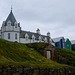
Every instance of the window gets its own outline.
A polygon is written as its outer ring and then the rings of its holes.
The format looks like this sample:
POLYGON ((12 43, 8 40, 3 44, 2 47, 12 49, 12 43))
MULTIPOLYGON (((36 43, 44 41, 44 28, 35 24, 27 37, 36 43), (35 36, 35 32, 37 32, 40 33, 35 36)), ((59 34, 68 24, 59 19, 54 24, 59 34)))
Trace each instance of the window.
POLYGON ((43 41, 42 40, 40 35, 39 38, 39 42, 43 41))
POLYGON ((15 28, 17 28, 17 24, 15 24, 15 28))
POLYGON ((47 42, 47 38, 45 37, 44 41, 47 42))
POLYGON ((65 44, 63 42, 63 48, 65 48, 65 44))
POLYGON ((68 47, 69 47, 68 43, 67 46, 68 47))
POLYGON ((11 23, 8 23, 8 27, 10 27, 11 23))
POLYGON ((10 39, 10 33, 8 33, 8 39, 10 39))
POLYGON ((17 34, 15 34, 15 39, 17 39, 17 34))
POLYGON ((2 38, 4 38, 4 34, 2 34, 2 38))
POLYGON ((28 37, 26 35, 25 39, 28 40, 28 37))
POLYGON ((34 42, 35 39, 36 38, 32 38, 34 42))
POLYGON ((39 39, 39 42, 41 42, 41 39, 39 39))

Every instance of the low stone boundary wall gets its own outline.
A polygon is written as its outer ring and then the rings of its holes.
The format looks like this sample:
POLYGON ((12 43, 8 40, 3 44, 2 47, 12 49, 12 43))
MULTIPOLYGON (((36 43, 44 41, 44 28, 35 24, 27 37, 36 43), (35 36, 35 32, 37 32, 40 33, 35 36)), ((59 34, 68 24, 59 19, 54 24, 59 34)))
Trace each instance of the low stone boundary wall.
POLYGON ((28 66, 19 66, 5 65, 0 65, 0 75, 75 75, 75 67, 71 67, 67 68, 68 67, 62 68, 40 68, 28 66))

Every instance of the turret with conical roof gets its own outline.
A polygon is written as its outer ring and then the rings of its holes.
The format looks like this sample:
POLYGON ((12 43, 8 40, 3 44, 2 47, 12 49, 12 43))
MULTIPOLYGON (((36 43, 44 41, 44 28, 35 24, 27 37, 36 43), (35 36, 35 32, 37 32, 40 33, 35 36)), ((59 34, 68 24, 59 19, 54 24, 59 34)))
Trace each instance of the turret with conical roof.
POLYGON ((19 39, 20 35, 21 27, 20 28, 20 23, 17 22, 14 15, 12 11, 12 8, 6 20, 4 21, 3 22, 1 29, 2 33, 1 31, 2 35, 1 33, 1 38, 11 41, 15 41, 19 42, 20 38, 19 39))
POLYGON ((8 30, 16 31, 20 31, 20 23, 17 23, 17 22, 14 15, 12 11, 12 8, 6 20, 4 21, 3 22, 2 27, 2 31, 10 31, 8 30))
POLYGON ((17 22, 13 14, 12 9, 11 10, 11 11, 7 18, 5 22, 6 22, 6 26, 7 24, 7 22, 10 21, 12 26, 13 26, 15 22, 17 22))

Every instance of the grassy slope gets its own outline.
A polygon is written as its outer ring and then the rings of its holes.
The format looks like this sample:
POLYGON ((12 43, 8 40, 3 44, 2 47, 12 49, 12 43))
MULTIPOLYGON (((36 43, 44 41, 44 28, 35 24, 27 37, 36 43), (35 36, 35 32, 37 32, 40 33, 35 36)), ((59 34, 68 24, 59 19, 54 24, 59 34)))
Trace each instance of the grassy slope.
POLYGON ((24 44, 19 43, 11 42, 1 39, 0 40, 0 65, 29 65, 33 66, 46 67, 64 67, 67 65, 62 65, 55 62, 51 60, 47 59, 40 54, 35 50, 32 50, 29 48, 24 44))
POLYGON ((69 60, 67 61, 69 65, 70 64, 71 65, 72 63, 75 67, 75 51, 67 50, 69 49, 64 49, 56 47, 57 50, 59 55, 69 60))

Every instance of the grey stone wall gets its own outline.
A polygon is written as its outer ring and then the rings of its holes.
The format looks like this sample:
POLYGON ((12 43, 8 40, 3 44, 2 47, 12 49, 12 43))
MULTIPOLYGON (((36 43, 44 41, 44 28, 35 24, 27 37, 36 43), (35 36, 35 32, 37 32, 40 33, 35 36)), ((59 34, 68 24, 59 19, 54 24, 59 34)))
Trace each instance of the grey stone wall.
POLYGON ((74 67, 66 68, 68 67, 64 68, 40 68, 28 66, 19 66, 5 65, 0 65, 0 75, 75 75, 75 67, 74 67))

